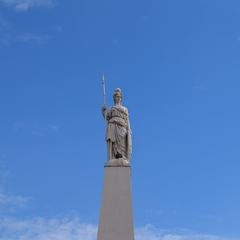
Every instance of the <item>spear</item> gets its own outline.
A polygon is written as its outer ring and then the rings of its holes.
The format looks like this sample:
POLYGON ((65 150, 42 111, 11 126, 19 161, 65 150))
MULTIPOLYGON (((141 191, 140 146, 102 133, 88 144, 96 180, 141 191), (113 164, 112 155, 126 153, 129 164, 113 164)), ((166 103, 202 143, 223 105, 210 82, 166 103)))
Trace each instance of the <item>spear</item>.
MULTIPOLYGON (((106 108, 106 87, 105 76, 103 72, 102 79, 103 93, 103 106, 106 108)), ((105 111, 104 116, 106 122, 106 109, 105 111)))
POLYGON ((103 106, 106 106, 106 89, 105 76, 103 72, 102 79, 103 93, 103 106))

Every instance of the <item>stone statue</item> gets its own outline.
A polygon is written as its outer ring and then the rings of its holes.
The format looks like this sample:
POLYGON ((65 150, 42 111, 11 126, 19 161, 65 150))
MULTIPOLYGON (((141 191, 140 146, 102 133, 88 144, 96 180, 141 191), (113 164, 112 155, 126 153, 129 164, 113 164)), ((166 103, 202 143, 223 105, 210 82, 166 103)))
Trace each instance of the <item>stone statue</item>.
POLYGON ((114 92, 113 98, 114 100, 114 106, 112 106, 107 110, 105 103, 102 109, 102 114, 106 121, 107 126, 106 133, 106 138, 108 153, 108 159, 107 166, 130 166, 131 155, 132 153, 132 140, 130 124, 128 110, 126 107, 122 106, 122 94, 121 89, 117 88, 114 92))

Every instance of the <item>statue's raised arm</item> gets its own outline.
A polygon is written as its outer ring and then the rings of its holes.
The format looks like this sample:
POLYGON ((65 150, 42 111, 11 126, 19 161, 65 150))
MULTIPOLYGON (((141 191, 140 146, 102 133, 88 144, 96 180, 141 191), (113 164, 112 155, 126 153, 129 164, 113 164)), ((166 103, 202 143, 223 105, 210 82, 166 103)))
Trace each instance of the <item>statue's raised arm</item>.
POLYGON ((107 109, 105 105, 102 108, 102 113, 107 122, 106 137, 107 146, 108 152, 108 161, 107 165, 120 166, 129 166, 131 158, 132 152, 132 137, 130 125, 128 109, 122 105, 122 94, 121 89, 117 88, 114 92, 113 98, 114 100, 114 105, 107 109))

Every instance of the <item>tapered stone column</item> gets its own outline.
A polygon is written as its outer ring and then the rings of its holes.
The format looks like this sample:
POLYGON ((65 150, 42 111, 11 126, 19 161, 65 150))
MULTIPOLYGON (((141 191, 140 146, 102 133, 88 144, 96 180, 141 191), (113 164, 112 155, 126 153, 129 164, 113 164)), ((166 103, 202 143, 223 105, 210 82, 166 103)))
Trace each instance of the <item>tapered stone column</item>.
POLYGON ((99 223, 97 240, 134 240, 133 220, 132 213, 131 183, 131 166, 105 166, 105 171, 104 184, 102 204, 99 223))

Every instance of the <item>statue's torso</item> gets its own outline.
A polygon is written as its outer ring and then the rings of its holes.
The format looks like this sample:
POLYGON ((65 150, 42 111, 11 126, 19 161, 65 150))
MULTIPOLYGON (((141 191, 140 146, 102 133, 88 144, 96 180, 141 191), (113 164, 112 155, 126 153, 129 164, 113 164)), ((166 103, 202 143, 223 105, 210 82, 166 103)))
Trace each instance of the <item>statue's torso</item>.
POLYGON ((107 113, 107 119, 109 124, 117 124, 123 127, 127 128, 128 126, 128 111, 126 107, 119 105, 120 106, 117 105, 110 107, 107 113))

